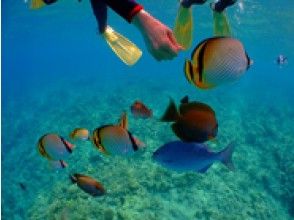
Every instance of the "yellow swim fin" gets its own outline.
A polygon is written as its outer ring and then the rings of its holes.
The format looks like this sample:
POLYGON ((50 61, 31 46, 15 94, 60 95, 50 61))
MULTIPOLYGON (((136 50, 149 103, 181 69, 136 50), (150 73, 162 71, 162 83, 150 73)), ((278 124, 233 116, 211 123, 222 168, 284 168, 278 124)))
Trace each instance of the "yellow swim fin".
POLYGON ((193 23, 192 11, 191 7, 189 8, 185 8, 181 5, 180 4, 178 11, 175 24, 174 31, 175 36, 178 43, 183 46, 186 50, 190 48, 192 43, 192 39, 193 23))
POLYGON ((108 44, 116 55, 125 63, 128 65, 133 65, 138 61, 142 54, 142 51, 133 43, 127 39, 127 38, 116 32, 109 26, 107 26, 103 34, 103 36, 108 44))
POLYGON ((220 12, 213 11, 214 27, 214 36, 231 36, 231 31, 229 23, 225 11, 221 12, 220 12))
POLYGON ((45 6, 46 4, 41 0, 31 0, 31 3, 30 8, 35 10, 38 9, 39 9, 45 6))

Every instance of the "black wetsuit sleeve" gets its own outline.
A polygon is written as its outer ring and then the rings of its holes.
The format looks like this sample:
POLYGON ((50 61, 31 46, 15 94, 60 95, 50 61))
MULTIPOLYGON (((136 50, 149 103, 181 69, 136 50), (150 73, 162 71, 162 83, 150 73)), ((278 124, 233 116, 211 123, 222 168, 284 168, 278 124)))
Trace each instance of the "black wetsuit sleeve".
POLYGON ((99 32, 102 33, 104 32, 107 25, 107 7, 106 3, 102 0, 91 0, 91 4, 93 12, 96 18, 98 25, 99 32))
POLYGON ((137 3, 133 0, 104 0, 109 7, 126 20, 130 23, 133 17, 142 9, 143 9, 143 6, 137 3))

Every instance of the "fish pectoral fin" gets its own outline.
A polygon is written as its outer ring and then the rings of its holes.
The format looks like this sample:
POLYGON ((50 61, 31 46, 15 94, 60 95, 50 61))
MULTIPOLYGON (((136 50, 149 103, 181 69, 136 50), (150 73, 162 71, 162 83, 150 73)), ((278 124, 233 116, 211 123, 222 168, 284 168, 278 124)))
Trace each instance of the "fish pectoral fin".
POLYGON ((204 173, 210 168, 212 164, 209 164, 209 165, 205 167, 200 170, 196 171, 199 173, 204 173))

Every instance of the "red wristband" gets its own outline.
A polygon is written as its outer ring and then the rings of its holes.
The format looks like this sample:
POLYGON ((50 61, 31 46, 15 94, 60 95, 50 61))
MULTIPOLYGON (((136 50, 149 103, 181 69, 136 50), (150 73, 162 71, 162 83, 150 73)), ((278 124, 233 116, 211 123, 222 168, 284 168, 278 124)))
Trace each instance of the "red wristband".
POLYGON ((127 19, 130 23, 131 22, 134 16, 143 9, 143 6, 138 4, 138 5, 135 6, 129 13, 127 17, 127 19))

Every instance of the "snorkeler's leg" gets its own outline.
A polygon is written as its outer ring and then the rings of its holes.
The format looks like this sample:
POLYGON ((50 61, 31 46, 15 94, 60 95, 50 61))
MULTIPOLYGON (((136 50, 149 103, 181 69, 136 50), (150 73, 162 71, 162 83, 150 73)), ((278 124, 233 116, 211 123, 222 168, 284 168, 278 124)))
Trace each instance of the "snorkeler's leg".
POLYGON ((203 4, 207 1, 205 0, 182 0, 179 7, 175 23, 174 32, 177 42, 181 45, 186 49, 190 48, 192 43, 193 22, 193 19, 191 6, 194 4, 203 4))
POLYGON ((225 10, 228 7, 234 4, 238 0, 219 0, 218 2, 210 4, 211 8, 213 11, 214 29, 214 36, 231 36, 231 30, 227 16, 225 10))

